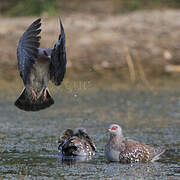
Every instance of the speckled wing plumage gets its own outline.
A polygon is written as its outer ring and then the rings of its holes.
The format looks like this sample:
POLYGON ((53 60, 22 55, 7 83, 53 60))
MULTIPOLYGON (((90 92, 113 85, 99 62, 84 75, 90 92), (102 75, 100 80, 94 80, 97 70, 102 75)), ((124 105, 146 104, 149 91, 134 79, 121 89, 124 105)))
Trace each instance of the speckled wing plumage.
POLYGON ((87 133, 85 129, 83 128, 79 128, 76 134, 74 135, 76 136, 82 139, 83 139, 89 143, 93 151, 96 151, 96 147, 89 135, 87 133))
POLYGON ((26 85, 27 81, 27 78, 34 63, 38 55, 38 49, 40 45, 39 39, 40 41, 40 36, 38 36, 41 31, 41 29, 39 29, 41 25, 41 19, 39 18, 31 24, 21 37, 18 44, 17 51, 18 67, 20 74, 21 78, 22 78, 25 85, 26 85))
POLYGON ((59 35, 59 39, 57 43, 55 44, 53 49, 52 52, 51 56, 50 71, 50 78, 53 83, 58 86, 59 85, 60 85, 64 78, 66 71, 66 56, 65 39, 65 34, 63 26, 61 20, 60 21, 61 34, 59 35))
POLYGON ((124 147, 125 147, 123 151, 120 150, 119 161, 123 163, 141 162, 147 162, 152 160, 157 154, 157 153, 154 148, 147 145, 131 139, 125 138, 122 142, 123 145, 124 143, 124 147))
POLYGON ((91 139, 84 130, 85 129, 79 129, 74 131, 70 129, 67 129, 64 133, 62 137, 60 138, 59 145, 58 150, 59 148, 60 153, 64 156, 80 156, 93 155, 95 151, 96 148, 94 144, 91 139))

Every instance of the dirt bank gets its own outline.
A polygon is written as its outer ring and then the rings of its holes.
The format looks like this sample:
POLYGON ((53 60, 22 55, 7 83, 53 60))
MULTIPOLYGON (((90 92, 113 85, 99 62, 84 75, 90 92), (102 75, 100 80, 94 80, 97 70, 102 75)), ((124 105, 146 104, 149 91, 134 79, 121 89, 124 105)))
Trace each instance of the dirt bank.
MULTIPOLYGON (((103 70, 117 73, 131 71, 131 76, 133 76, 133 71, 137 71, 142 70, 149 75, 163 73, 166 65, 169 64, 178 64, 180 56, 180 12, 175 10, 165 10, 161 11, 147 11, 137 12, 129 14, 112 16, 112 15, 104 16, 106 15, 80 14, 63 15, 62 18, 67 38, 67 46, 68 68, 71 68, 74 74, 79 74, 79 72, 97 73, 103 70)), ((7 71, 12 72, 16 69, 17 62, 16 57, 16 46, 19 38, 27 27, 37 17, 10 18, 4 17, 0 17, 0 69, 2 75, 7 71)), ((41 47, 52 47, 58 36, 59 28, 58 19, 43 17, 42 20, 42 32, 41 47)))

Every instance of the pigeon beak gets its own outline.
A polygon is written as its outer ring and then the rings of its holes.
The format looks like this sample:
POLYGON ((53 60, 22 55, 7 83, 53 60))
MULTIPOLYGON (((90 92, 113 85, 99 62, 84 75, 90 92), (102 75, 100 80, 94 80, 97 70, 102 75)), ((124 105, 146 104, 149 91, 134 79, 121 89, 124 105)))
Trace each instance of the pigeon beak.
POLYGON ((111 132, 113 131, 109 128, 108 131, 111 132))
POLYGON ((48 48, 47 47, 46 51, 48 58, 51 58, 52 49, 48 48))

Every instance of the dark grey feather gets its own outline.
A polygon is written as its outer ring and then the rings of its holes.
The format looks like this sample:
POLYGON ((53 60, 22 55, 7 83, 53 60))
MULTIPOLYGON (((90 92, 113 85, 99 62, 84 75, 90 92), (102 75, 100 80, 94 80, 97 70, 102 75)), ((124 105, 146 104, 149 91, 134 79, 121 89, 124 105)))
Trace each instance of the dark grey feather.
POLYGON ((19 41, 17 51, 18 67, 21 77, 22 78, 25 85, 26 85, 27 79, 28 76, 31 70, 32 66, 35 62, 35 61, 38 56, 38 49, 40 45, 39 40, 40 40, 40 36, 38 36, 41 31, 41 29, 39 29, 41 25, 41 19, 39 18, 31 24, 21 37, 19 41))
POLYGON ((27 89, 25 88, 24 87, 23 91, 17 100, 16 99, 15 106, 16 106, 20 109, 26 111, 38 111, 46 108, 52 106, 50 105, 54 104, 54 101, 50 94, 48 90, 47 91, 47 97, 44 101, 43 96, 42 94, 37 100, 34 100, 31 93, 28 93, 27 89))
POLYGON ((60 85, 63 79, 66 72, 66 56, 65 39, 65 34, 63 26, 61 20, 60 21, 61 34, 59 35, 59 39, 57 43, 55 44, 53 49, 52 52, 51 56, 50 71, 50 78, 52 82, 54 82, 55 85, 60 85))

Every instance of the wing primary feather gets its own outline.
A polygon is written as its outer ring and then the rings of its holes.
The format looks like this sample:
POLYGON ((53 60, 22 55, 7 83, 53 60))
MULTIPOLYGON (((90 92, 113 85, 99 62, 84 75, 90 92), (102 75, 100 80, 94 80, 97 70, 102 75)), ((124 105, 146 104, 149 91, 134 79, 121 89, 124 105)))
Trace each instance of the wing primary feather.
MULTIPOLYGON (((61 35, 59 35, 64 37, 65 40, 65 35, 64 28, 62 24, 61 18, 59 18, 60 24, 61 35)), ((60 41, 60 38, 59 39, 60 41)))
POLYGON ((66 61, 67 63, 66 56, 65 39, 65 34, 61 19, 59 20, 60 24, 60 28, 61 34, 60 33, 58 41, 54 46, 54 47, 52 51, 51 57, 50 72, 51 81, 54 82, 55 85, 60 85, 64 78, 64 76, 66 72, 66 61))
POLYGON ((31 70, 32 66, 35 62, 35 61, 38 56, 38 49, 40 45, 40 41, 39 43, 41 37, 39 35, 41 31, 40 26, 41 28, 41 18, 39 18, 33 22, 27 29, 23 34, 20 39, 18 45, 17 50, 18 68, 21 76, 25 85, 26 85, 27 81, 27 78, 31 70))

